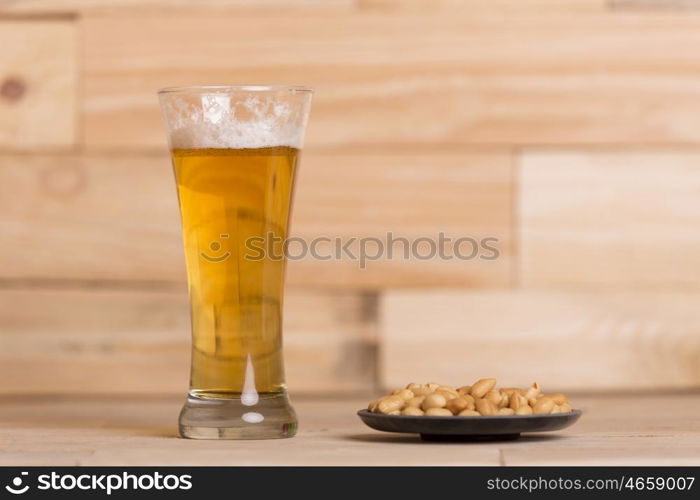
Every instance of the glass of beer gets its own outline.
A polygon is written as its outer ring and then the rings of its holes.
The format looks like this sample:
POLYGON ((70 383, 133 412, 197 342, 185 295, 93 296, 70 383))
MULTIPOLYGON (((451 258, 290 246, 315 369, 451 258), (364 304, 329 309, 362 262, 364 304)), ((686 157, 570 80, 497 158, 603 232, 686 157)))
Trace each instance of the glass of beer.
POLYGON ((235 86, 165 88, 158 93, 167 130, 180 207, 191 311, 192 335, 191 375, 188 396, 179 418, 179 430, 182 437, 202 439, 258 439, 291 437, 296 433, 297 421, 286 391, 282 351, 282 324, 285 260, 280 247, 287 236, 296 170, 310 107, 312 90, 301 87, 235 86))

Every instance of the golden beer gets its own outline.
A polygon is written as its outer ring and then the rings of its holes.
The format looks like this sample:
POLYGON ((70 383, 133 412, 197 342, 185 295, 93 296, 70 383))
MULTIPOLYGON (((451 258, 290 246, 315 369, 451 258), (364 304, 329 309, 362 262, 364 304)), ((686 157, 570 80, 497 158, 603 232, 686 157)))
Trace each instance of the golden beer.
POLYGON ((192 315, 192 340, 191 393, 211 398, 239 396, 251 388, 260 393, 275 393, 284 389, 281 331, 285 261, 266 254, 262 257, 250 251, 250 239, 286 238, 298 150, 290 147, 270 147, 251 149, 174 149, 172 155, 180 206, 192 315))
POLYGON ((192 345, 190 388, 179 418, 179 431, 183 437, 199 439, 258 439, 290 437, 296 434, 297 420, 286 391, 282 350, 282 321, 285 262, 283 249, 288 230, 296 169, 311 102, 311 89, 295 87, 234 86, 206 86, 162 89, 159 96, 167 130, 180 207, 191 311, 192 345))

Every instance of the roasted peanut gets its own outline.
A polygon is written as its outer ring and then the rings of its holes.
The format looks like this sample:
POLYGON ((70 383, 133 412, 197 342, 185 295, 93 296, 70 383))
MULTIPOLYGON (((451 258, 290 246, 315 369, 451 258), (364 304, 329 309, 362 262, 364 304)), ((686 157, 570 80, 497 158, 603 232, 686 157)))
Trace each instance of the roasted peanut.
POLYGON ((533 407, 537 402, 540 398, 541 399, 544 395, 540 393, 540 394, 537 395, 529 398, 527 398, 528 404, 533 407))
POLYGON ((495 390, 492 390, 482 397, 485 399, 489 401, 495 405, 493 406, 499 407, 501 402, 502 397, 500 392, 495 390))
POLYGON ((435 391, 425 385, 420 385, 414 384, 409 390, 413 391, 414 396, 426 396, 435 391))
POLYGON ((425 414, 427 416, 453 416, 452 412, 445 408, 431 408, 427 410, 426 409, 425 414))
POLYGON ((425 395, 423 394, 424 390, 424 386, 420 384, 411 383, 406 386, 406 389, 411 390, 414 394, 414 396, 425 395))
POLYGON ((526 390, 524 395, 527 400, 530 401, 531 399, 535 399, 540 393, 541 395, 541 389, 540 385, 536 382, 534 382, 531 387, 530 387, 526 390))
POLYGON ((522 389, 518 388, 503 388, 502 387, 501 392, 506 394, 510 397, 513 393, 517 393, 523 395, 524 395, 524 391, 522 389))
POLYGON ((455 415, 466 409, 474 409, 473 402, 468 401, 465 397, 461 396, 460 397, 454 398, 446 402, 446 408, 451 411, 455 415))
POLYGON ((533 407, 533 414, 550 414, 555 406, 554 400, 546 396, 537 400, 536 404, 533 407))
POLYGON ((490 378, 485 379, 481 379, 479 380, 471 386, 470 393, 476 400, 482 398, 495 387, 496 379, 490 378))
POLYGON ((482 415, 492 415, 496 413, 497 407, 490 401, 486 399, 476 399, 476 410, 482 415))
POLYGON ((520 406, 515 412, 516 415, 529 415, 533 414, 533 410, 530 406, 526 404, 527 405, 520 406))
POLYGON ((434 393, 427 396, 426 397, 421 406, 421 409, 427 412, 430 408, 444 408, 447 402, 444 396, 434 393))
POLYGON ((411 390, 407 389, 400 389, 398 393, 394 394, 400 397, 405 401, 409 400, 415 396, 411 390))
POLYGON ((458 394, 457 390, 454 387, 445 385, 441 385, 437 390, 441 390, 456 394, 458 394))
POLYGON ((508 395, 499 390, 495 389, 488 393, 484 398, 489 399, 499 408, 508 406, 509 400, 508 395))
POLYGON ((442 386, 435 391, 437 393, 443 394, 448 400, 457 397, 461 396, 460 395, 454 388, 447 386, 442 386))
POLYGON ((516 410, 522 406, 528 406, 528 402, 526 398, 522 395, 516 392, 513 392, 510 397, 509 404, 510 408, 516 410))
POLYGON ((426 397, 427 396, 416 396, 406 401, 406 403, 405 403, 407 407, 414 407, 419 408, 422 404, 426 397))
POLYGON ((401 414, 405 415, 414 416, 420 416, 424 415, 424 412, 419 408, 411 406, 407 406, 402 410, 401 414))
POLYGON ((491 378, 477 380, 472 386, 461 386, 457 388, 447 385, 431 382, 423 384, 410 383, 403 388, 393 390, 391 394, 370 402, 367 407, 370 412, 392 415, 435 416, 519 415, 568 413, 572 411, 567 396, 561 393, 544 394, 540 385, 536 382, 526 389, 512 388, 495 389, 496 380, 491 378))
POLYGON ((457 415, 461 416, 481 416, 481 415, 478 411, 471 409, 468 409, 464 410, 457 415))
POLYGON ((508 406, 513 409, 516 410, 522 405, 522 402, 519 397, 520 395, 516 393, 511 393, 509 397, 509 404, 508 406))
POLYGON ((468 408, 473 409, 475 408, 475 401, 474 397, 469 394, 465 394, 460 397, 464 398, 468 403, 468 408))
POLYGON ((438 389, 432 394, 437 394, 441 395, 448 401, 457 397, 459 397, 458 396, 457 392, 453 393, 443 389, 438 389))
POLYGON ((378 412, 385 414, 390 414, 394 411, 400 411, 404 407, 405 403, 403 399, 398 396, 392 395, 381 399, 378 403, 377 408, 378 412))
POLYGON ((557 405, 562 405, 566 403, 568 403, 568 399, 564 394, 560 393, 557 393, 548 395, 557 405))
POLYGON ((426 386, 423 386, 420 390, 419 392, 413 391, 416 396, 427 396, 433 393, 434 391, 426 386))

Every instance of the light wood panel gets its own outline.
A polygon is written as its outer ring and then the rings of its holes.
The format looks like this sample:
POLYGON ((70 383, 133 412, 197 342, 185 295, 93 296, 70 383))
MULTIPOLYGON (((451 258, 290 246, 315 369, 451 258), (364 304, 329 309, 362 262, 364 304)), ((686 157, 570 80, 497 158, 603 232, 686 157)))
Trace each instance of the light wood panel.
POLYGON ((664 152, 647 151, 635 153, 616 152, 530 152, 524 154, 521 161, 519 206, 522 256, 522 282, 526 285, 538 286, 557 285, 672 288, 700 286, 700 237, 697 229, 700 225, 700 206, 697 201, 700 188, 700 154, 693 152, 664 152))
MULTIPOLYGON (((159 10, 161 14, 166 16, 174 11, 219 9, 223 10, 293 8, 317 8, 337 7, 367 9, 394 9, 433 10, 437 8, 454 10, 463 8, 472 10, 497 11, 504 9, 517 9, 524 10, 547 9, 567 10, 584 9, 603 10, 607 5, 607 0, 569 0, 565 2, 558 0, 199 0, 194 3, 189 0, 111 0, 107 3, 103 0, 6 0, 0 4, 0 12, 15 13, 30 13, 34 14, 88 12, 110 13, 128 10, 131 11, 159 10)), ((654 3, 654 0, 618 0, 619 3, 654 3)), ((676 0, 676 3, 692 4, 693 0, 676 0)))
MULTIPOLYGON (((184 291, 85 289, 1 289, 0 294, 0 394, 50 393, 151 394, 186 394, 189 372, 189 307, 184 291)), ((321 391, 339 393, 371 390, 375 379, 375 337, 372 298, 350 293, 330 294, 290 290, 285 306, 285 353, 288 383, 293 393, 321 391)))
POLYGON ((44 0, 4 0, 0 5, 0 13, 41 14, 50 14, 97 13, 106 14, 122 12, 142 12, 147 11, 156 12, 163 17, 167 17, 172 12, 212 10, 235 10, 251 8, 258 9, 320 8, 335 7, 349 8, 354 6, 354 0, 198 0, 194 2, 189 0, 44 0))
POLYGON ((700 435, 697 424, 700 401, 696 394, 646 394, 608 397, 592 396, 575 396, 574 403, 585 412, 581 419, 571 428, 545 435, 525 435, 516 441, 484 443, 452 444, 423 442, 417 435, 383 433, 367 428, 354 412, 365 405, 370 397, 327 400, 297 398, 293 400, 300 421, 299 434, 294 439, 232 442, 211 440, 197 441, 176 439, 176 421, 182 402, 181 398, 6 398, 0 399, 0 465, 158 466, 269 465, 381 465, 415 466, 428 465, 574 465, 581 466, 604 465, 697 465, 700 460, 700 435))
POLYGON ((0 204, 0 230, 6 243, 0 250, 0 274, 6 278, 95 280, 184 281, 184 262, 176 193, 169 163, 166 157, 68 156, 5 156, 0 159, 0 204))
POLYGON ((75 144, 77 121, 77 39, 75 23, 68 20, 42 21, 13 21, 0 19, 0 78, 0 149, 10 150, 43 149, 69 149, 75 144))
POLYGON ((696 466, 700 461, 700 436, 696 416, 700 408, 700 398, 697 393, 663 394, 645 392, 641 394, 617 394, 606 397, 596 396, 575 396, 573 400, 576 407, 583 409, 584 414, 574 426, 560 433, 550 434, 562 439, 526 439, 501 445, 501 456, 504 464, 510 466, 592 466, 654 466, 696 466))
MULTIPOLYGON (((443 9, 453 11, 463 10, 496 13, 517 10, 521 12, 554 11, 603 11, 608 8, 608 0, 473 0, 356 0, 358 7, 365 9, 382 9, 428 11, 434 11, 438 9, 443 9)), ((619 0, 623 1, 635 1, 633 0, 619 0)))
POLYGON ((377 374, 377 336, 376 295, 343 291, 331 292, 320 290, 312 291, 289 287, 285 297, 284 340, 285 367, 288 384, 292 395, 313 392, 336 395, 371 391, 375 389, 377 374))
MULTIPOLYGON (((431 258, 422 260, 430 251, 428 243, 414 246, 417 252, 405 258, 406 244, 396 241, 391 257, 386 251, 378 260, 368 261, 364 270, 360 263, 359 241, 349 247, 359 259, 347 257, 322 261, 311 258, 290 262, 289 281, 296 284, 328 285, 383 289, 388 286, 427 286, 441 284, 468 286, 485 286, 504 285, 510 282, 513 256, 511 232, 512 204, 511 160, 507 154, 497 153, 454 154, 324 155, 310 153, 302 159, 292 226, 293 234, 311 241, 317 236, 340 237, 344 244, 352 238, 375 237, 386 244, 391 232, 394 239, 405 238, 412 243, 423 237, 437 242, 440 231, 453 240, 445 246, 447 256, 452 256, 452 246, 458 238, 471 237, 479 241, 485 238, 495 238, 499 256, 494 260, 485 260, 493 254, 482 248, 478 258, 468 260, 431 258)), ((334 245, 319 245, 321 255, 334 254, 334 245)), ((367 256, 377 255, 378 245, 367 241, 367 256)), ((473 247, 467 242, 459 247, 463 255, 470 255, 473 247)))
POLYGON ((700 143, 699 54, 689 49, 700 44, 700 16, 693 1, 517 0, 203 0, 195 4, 184 0, 24 0, 0 3, 0 235, 0 283, 37 285, 37 291, 1 290, 0 374, 19 391, 73 391, 87 370, 104 370, 111 379, 84 380, 88 391, 127 392, 138 384, 151 394, 165 387, 180 394, 186 372, 157 358, 152 380, 145 368, 150 347, 176 357, 188 356, 186 304, 181 294, 152 289, 184 284, 184 268, 175 195, 155 93, 160 86, 205 83, 294 83, 314 85, 316 93, 297 190, 292 233, 308 241, 316 237, 408 237, 496 237, 500 258, 492 262, 402 259, 400 245, 392 260, 369 261, 364 271, 354 259, 293 261, 289 265, 288 282, 298 289, 288 298, 288 352, 290 386, 312 391, 360 390, 374 381, 374 297, 388 288, 386 342, 381 348, 385 381, 403 384, 419 374, 426 378, 480 376, 503 365, 503 376, 519 384, 522 374, 537 373, 543 382, 585 388, 699 387, 698 324, 692 309, 698 297, 700 156, 692 147, 700 143), (461 287, 454 297, 430 287, 461 287), (480 295, 464 288, 504 288, 480 295), (422 288, 404 297, 396 288, 422 288), (567 356, 572 348, 582 360, 574 363, 567 356), (518 283, 529 290, 505 289, 518 283))
POLYGON ((500 15, 375 11, 367 12, 242 13, 235 16, 193 15, 173 17, 166 23, 158 16, 118 17, 87 16, 84 23, 86 145, 91 148, 160 148, 165 141, 154 92, 161 86, 227 82, 302 83, 316 87, 316 97, 306 142, 317 145, 432 146, 486 144, 513 145, 550 144, 684 144, 700 142, 700 108, 695 82, 700 72, 700 54, 677 49, 700 44, 700 14, 585 13, 542 13, 527 15, 517 11, 500 15))
MULTIPOLYGON (((495 285, 509 283, 511 268, 511 230, 512 194, 510 157, 505 153, 360 155, 309 152, 302 158, 292 227, 294 235, 310 242, 315 237, 338 238, 344 244, 352 239, 370 236, 384 238, 390 230, 396 238, 438 237, 440 230, 453 239, 464 236, 497 238, 498 260, 451 260, 404 258, 402 242, 394 245, 394 258, 369 262, 363 271, 358 260, 342 256, 337 260, 316 260, 310 257, 289 263, 289 284, 307 285, 351 286, 365 288, 427 284, 495 285)), ((175 189, 167 157, 163 156, 72 155, 59 157, 0 156, 0 227, 6 242, 0 249, 0 278, 184 282, 184 264, 175 189)), ((324 257, 334 248, 322 245, 317 247, 324 257)), ((349 247, 356 254, 360 242, 349 247)), ((472 249, 462 246, 462 252, 467 255, 472 249)), ((289 248, 296 253, 297 245, 289 248)))
POLYGON ((646 10, 675 10, 696 9, 700 8, 700 1, 696 0, 608 0, 608 1, 612 9, 629 10, 635 9, 646 10))
POLYGON ((679 292, 649 293, 635 292, 617 293, 598 291, 589 292, 537 291, 499 291, 472 293, 461 291, 388 291, 380 303, 381 345, 380 357, 381 381, 387 387, 401 386, 409 382, 436 380, 441 383, 468 384, 479 378, 496 377, 502 386, 525 386, 538 380, 546 391, 567 390, 654 389, 672 387, 697 387, 700 381, 700 313, 697 306, 700 294, 679 292))
POLYGON ((4 290, 0 290, 0 323, 2 327, 0 357, 0 392, 5 394, 42 393, 177 393, 186 393, 189 373, 188 332, 189 325, 187 300, 183 293, 165 292, 97 290, 4 290))
POLYGON ((0 464, 7 465, 136 465, 236 465, 259 466, 282 465, 348 465, 379 466, 390 464, 401 465, 498 465, 498 448, 481 444, 466 446, 447 446, 437 443, 424 443, 416 437, 382 434, 367 428, 354 413, 366 404, 368 397, 348 399, 321 400, 292 397, 299 421, 299 431, 294 439, 225 441, 215 440, 185 440, 177 438, 177 417, 183 399, 106 398, 92 399, 54 398, 50 400, 2 399, 0 403, 0 464), (39 417, 51 414, 51 419, 39 417))

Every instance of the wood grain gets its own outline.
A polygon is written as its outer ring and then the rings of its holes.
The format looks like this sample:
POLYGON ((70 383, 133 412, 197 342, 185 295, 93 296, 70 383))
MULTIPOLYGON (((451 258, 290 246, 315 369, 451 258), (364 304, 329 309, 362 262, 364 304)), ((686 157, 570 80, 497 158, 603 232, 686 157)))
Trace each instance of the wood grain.
POLYGON ((165 142, 154 92, 161 86, 209 83, 252 82, 311 85, 317 90, 307 140, 310 145, 397 147, 409 145, 440 146, 487 144, 507 145, 692 144, 700 142, 700 115, 695 81, 700 70, 700 54, 677 49, 700 44, 700 16, 692 14, 588 13, 542 13, 526 15, 516 11, 500 15, 378 11, 338 12, 297 13, 247 12, 235 16, 209 15, 174 16, 165 24, 159 16, 118 17, 86 16, 84 26, 86 146, 93 149, 158 148, 165 142))
POLYGON ((185 275, 176 192, 169 163, 166 157, 65 156, 7 156, 0 158, 0 205, 2 209, 0 228, 6 242, 0 250, 0 274, 5 278, 140 281, 185 281, 185 275))
MULTIPOLYGON (((510 157, 505 153, 359 155, 310 152, 304 155, 299 176, 292 226, 293 234, 310 242, 315 237, 337 238, 344 244, 353 238, 380 237, 385 241, 389 230, 398 238, 438 237, 440 230, 454 239, 464 236, 497 238, 500 257, 495 260, 420 260, 403 255, 404 244, 396 243, 393 259, 384 258, 369 262, 363 271, 358 260, 342 254, 338 260, 315 260, 311 256, 290 262, 288 280, 290 284, 369 288, 426 284, 495 285, 509 283, 512 262, 511 237, 512 190, 510 157)), ((183 282, 185 278, 176 196, 168 159, 162 156, 69 155, 60 157, 0 156, 0 228, 7 244, 0 246, 0 277, 8 279, 30 279, 183 282)), ((335 248, 321 245, 317 248, 324 258, 335 248)), ((358 256, 359 241, 349 247, 358 256)), ((295 256, 301 247, 289 245, 295 256)), ((461 249, 467 255, 472 247, 461 249)), ((376 246, 368 244, 373 253, 376 246)))
MULTIPOLYGON (((490 11, 498 12, 502 9, 536 10, 541 9, 575 10, 580 9, 603 10, 606 6, 607 0, 569 0, 565 2, 558 0, 378 0, 199 0, 194 4, 188 0, 112 0, 108 2, 101 0, 4 0, 0 5, 0 12, 11 13, 49 14, 58 13, 112 13, 122 11, 136 11, 159 10, 161 14, 166 16, 173 12, 182 11, 259 9, 319 8, 340 7, 351 9, 393 9, 424 10, 447 9, 451 10, 464 9, 490 11)), ((618 3, 659 3, 659 0, 617 0, 618 3)), ((675 0, 675 3, 692 3, 694 0, 675 0)))
POLYGON ((583 409, 584 414, 577 424, 561 433, 551 434, 562 438, 534 442, 525 440, 502 445, 501 454, 504 465, 521 466, 555 465, 560 466, 618 465, 656 466, 697 466, 700 462, 700 429, 695 416, 700 409, 700 399, 696 393, 672 394, 645 393, 633 395, 587 396, 577 396, 573 399, 575 406, 583 409))
POLYGON ((380 380, 385 387, 398 387, 412 381, 425 382, 432 380, 450 384, 468 384, 479 378, 496 377, 502 386, 526 386, 538 380, 547 392, 559 389, 603 390, 698 387, 700 383, 700 315, 697 308, 700 294, 677 292, 623 292, 508 291, 424 291, 389 291, 382 298, 380 305, 381 344, 380 357, 380 380))
MULTIPOLYGON (((452 11, 487 12, 497 13, 517 11, 521 12, 562 11, 572 12, 581 11, 604 11, 608 6, 609 0, 569 0, 565 1, 557 0, 355 0, 360 9, 384 9, 399 10, 432 11, 443 9, 452 11)), ((636 0, 617 0, 631 2, 636 0)), ((692 0, 677 0, 682 1, 694 1, 692 0)))
POLYGON ((343 7, 349 8, 354 6, 354 0, 198 0, 194 3, 189 0, 111 0, 107 1, 101 0, 3 0, 0 4, 0 13, 41 15, 52 14, 77 14, 94 13, 107 14, 123 12, 157 12, 161 17, 166 17, 173 12, 193 11, 254 9, 327 8, 343 7))
POLYGON ((102 398, 94 400, 64 399, 55 402, 24 399, 0 402, 3 418, 0 424, 0 464, 27 465, 49 464, 94 465, 118 464, 122 466, 152 463, 162 465, 189 465, 206 464, 262 466, 267 465, 421 465, 455 465, 464 464, 497 465, 499 449, 477 444, 465 448, 423 443, 416 438, 399 435, 386 436, 368 428, 356 417, 355 411, 366 404, 366 398, 345 400, 293 399, 300 423, 298 436, 293 439, 226 442, 213 440, 195 441, 176 438, 177 416, 182 403, 181 399, 102 398), (40 414, 46 414, 51 411, 52 419, 36 418, 40 414), (397 453, 396 444, 400 444, 402 453, 397 453), (433 453, 425 455, 429 448, 433 453))
MULTIPOLYGON (((364 271, 355 259, 292 261, 289 266, 288 367, 291 388, 312 391, 360 390, 373 384, 379 347, 383 384, 404 384, 413 378, 481 377, 495 369, 504 381, 524 384, 523 372, 547 384, 586 388, 700 387, 697 305, 700 263, 699 167, 700 121, 700 54, 690 48, 700 45, 700 14, 695 1, 611 0, 259 0, 112 0, 0 0, 0 286, 0 337, 0 392, 84 391, 178 393, 185 387, 188 346, 186 301, 180 292, 185 280, 177 206, 155 91, 161 86, 213 83, 312 84, 316 94, 299 178, 292 230, 297 237, 384 238, 387 232, 411 240, 438 235, 498 238, 497 261, 415 260, 401 257, 368 262, 364 271), (375 342, 376 297, 388 290, 381 311, 381 344, 375 342), (150 360, 153 351, 169 356, 150 360)), ((546 452, 515 447, 503 456, 515 463, 547 462, 546 452)), ((601 460, 613 448, 596 448, 598 435, 579 460, 601 460)), ((558 450, 562 463, 578 463, 576 453, 558 450)))
POLYGON ((74 22, 67 20, 44 21, 38 20, 16 22, 0 19, 0 46, 4 47, 0 52, 0 149, 8 150, 47 149, 70 149, 75 145, 77 122, 77 34, 74 22))
POLYGON ((66 398, 1 398, 0 403, 0 465, 156 466, 267 465, 379 465, 383 466, 458 465, 698 465, 700 461, 700 430, 697 423, 700 401, 696 394, 660 395, 645 393, 640 395, 592 396, 575 396, 575 402, 585 413, 573 427, 555 433, 525 436, 514 442, 473 443, 467 445, 423 442, 417 436, 381 433, 365 427, 355 414, 356 409, 365 405, 370 396, 363 398, 326 400, 297 398, 294 402, 300 421, 299 434, 292 440, 236 441, 234 454, 231 442, 176 439, 176 419, 182 402, 181 398, 66 398))
MULTIPOLYGON (((427 286, 441 284, 468 286, 491 286, 508 284, 511 278, 512 246, 512 172, 509 155, 500 153, 448 154, 324 155, 308 153, 302 160, 292 226, 292 233, 311 242, 317 236, 339 237, 344 244, 354 238, 373 237, 381 241, 386 251, 378 258, 368 261, 363 269, 359 249, 364 244, 369 257, 379 254, 379 245, 370 241, 349 245, 357 259, 345 255, 341 258, 322 261, 311 258, 291 261, 289 268, 289 283, 382 289, 389 286, 427 286), (453 240, 445 245, 446 256, 453 257, 452 247, 459 238, 470 237, 477 241, 487 238, 498 240, 490 244, 500 252, 496 260, 485 260, 493 254, 482 249, 477 258, 466 260, 451 258, 420 258, 430 255, 430 244, 414 244, 422 237, 438 242, 440 231, 453 240), (404 252, 409 244, 399 242, 404 237, 416 251, 407 257, 404 252), (390 232, 395 242, 388 254, 390 232)), ((322 256, 336 254, 334 245, 318 246, 322 256)), ((471 256, 471 243, 459 245, 463 256, 471 256)))
POLYGON ((656 11, 654 10, 677 10, 696 9, 700 8, 700 1, 696 0, 608 0, 612 9, 619 10, 631 10, 635 9, 656 11))
POLYGON ((664 152, 646 151, 637 153, 617 152, 531 152, 523 155, 520 164, 519 205, 522 260, 522 281, 525 285, 540 286, 551 285, 637 287, 674 289, 700 286, 700 239, 696 230, 700 225, 700 207, 697 196, 700 186, 700 155, 695 152, 664 152))
MULTIPOLYGON (((188 385, 189 367, 189 307, 184 291, 81 289, 0 289, 0 322, 3 330, 0 338, 0 394, 167 394, 184 395, 188 385)), ((370 297, 349 293, 327 293, 290 290, 285 305, 285 354, 288 384, 293 394, 317 391, 339 393, 371 390, 375 379, 375 326, 370 297)))

